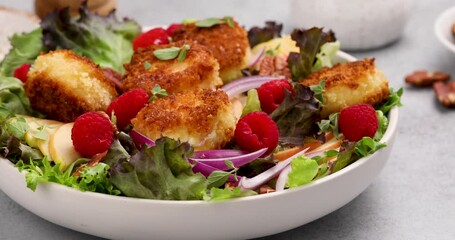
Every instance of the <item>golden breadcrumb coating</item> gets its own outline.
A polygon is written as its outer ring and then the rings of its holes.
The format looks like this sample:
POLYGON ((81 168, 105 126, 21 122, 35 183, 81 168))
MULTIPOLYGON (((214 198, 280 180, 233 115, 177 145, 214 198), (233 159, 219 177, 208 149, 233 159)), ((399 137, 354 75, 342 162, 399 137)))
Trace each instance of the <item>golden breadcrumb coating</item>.
POLYGON ((182 40, 192 40, 209 48, 212 52, 214 56, 218 61, 220 65, 220 76, 225 83, 238 78, 242 76, 241 70, 246 67, 251 54, 246 31, 236 22, 234 20, 234 27, 229 26, 227 23, 219 24, 209 28, 196 27, 195 23, 185 24, 174 32, 173 38, 175 41, 182 40))
POLYGON ((125 65, 126 73, 123 79, 123 87, 124 91, 140 88, 148 92, 156 85, 160 85, 161 88, 166 89, 167 93, 171 94, 183 91, 202 88, 214 89, 222 84, 222 80, 219 77, 219 64, 207 48, 199 44, 181 41, 169 44, 156 46, 156 45, 145 48, 142 48, 135 52, 130 63, 125 65), (168 60, 160 60, 152 53, 156 50, 173 47, 181 47, 185 44, 189 44, 190 48, 187 52, 184 60, 180 62, 176 59, 168 60))
POLYGON ((134 129, 150 138, 154 140, 164 136, 189 142, 196 150, 218 149, 223 147, 226 143, 230 142, 234 134, 236 119, 232 109, 232 105, 224 91, 220 90, 201 89, 199 90, 182 92, 167 97, 156 99, 141 110, 132 121, 134 129))
POLYGON ((388 81, 383 73, 375 67, 374 59, 366 59, 358 61, 337 64, 331 68, 325 68, 308 76, 308 77, 299 81, 304 85, 309 86, 318 84, 321 80, 325 80, 325 88, 323 93, 324 101, 323 108, 321 114, 322 117, 326 117, 332 113, 338 112, 343 108, 355 104, 365 103, 373 105, 377 104, 386 99, 389 95, 389 88, 388 81))
POLYGON ((32 108, 46 115, 46 118, 66 122, 72 122, 80 115, 89 111, 105 111, 111 101, 118 96, 114 84, 106 78, 101 69, 94 63, 90 59, 82 57, 69 50, 56 50, 39 56, 35 61, 30 71, 27 76, 27 80, 24 87, 26 94, 30 100, 32 108))

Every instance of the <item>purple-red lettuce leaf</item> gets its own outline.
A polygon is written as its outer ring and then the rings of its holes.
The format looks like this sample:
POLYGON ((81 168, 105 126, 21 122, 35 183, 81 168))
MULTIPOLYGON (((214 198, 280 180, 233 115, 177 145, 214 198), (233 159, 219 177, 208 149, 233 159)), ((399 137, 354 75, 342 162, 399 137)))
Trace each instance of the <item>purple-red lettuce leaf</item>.
POLYGON ((271 118, 275 121, 278 127, 280 135, 279 141, 281 145, 290 146, 295 146, 303 144, 304 136, 315 136, 319 130, 317 123, 320 118, 320 114, 321 108, 318 100, 314 96, 314 94, 309 87, 298 84, 297 83, 294 88, 294 93, 285 90, 285 98, 278 108, 270 114, 271 118))
POLYGON ((172 200, 199 200, 203 198, 204 191, 206 190, 206 178, 201 174, 193 174, 188 158, 193 154, 193 150, 188 143, 184 143, 168 138, 164 137, 156 140, 156 145, 152 147, 144 145, 141 151, 132 156, 130 160, 122 159, 117 163, 112 166, 110 173, 110 180, 125 196, 151 199, 172 200))
POLYGON ((266 21, 266 25, 262 28, 258 27, 252 27, 248 32, 248 38, 250 46, 251 47, 253 47, 260 43, 269 41, 271 39, 280 37, 283 26, 282 24, 279 24, 273 21, 266 21))
POLYGON ((287 60, 288 66, 291 71, 293 80, 297 81, 306 77, 312 72, 313 65, 315 64, 316 56, 320 52, 321 46, 328 42, 336 42, 335 34, 331 31, 327 32, 323 32, 322 28, 314 27, 306 30, 296 29, 291 33, 291 37, 296 43, 300 50, 300 53, 292 52, 290 53, 287 60))

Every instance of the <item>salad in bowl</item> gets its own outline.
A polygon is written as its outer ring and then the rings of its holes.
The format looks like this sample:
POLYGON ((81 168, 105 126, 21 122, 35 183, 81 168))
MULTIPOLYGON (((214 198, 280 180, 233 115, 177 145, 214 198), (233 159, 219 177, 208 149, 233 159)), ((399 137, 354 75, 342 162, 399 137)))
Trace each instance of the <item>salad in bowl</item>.
POLYGON ((373 59, 357 60, 339 50, 339 44, 333 32, 324 32, 321 28, 297 29, 287 36, 281 36, 281 24, 267 22, 264 28, 255 27, 247 31, 231 17, 198 20, 188 19, 165 28, 159 27, 144 31, 134 20, 118 21, 112 13, 105 18, 89 12, 83 3, 79 18, 70 18, 67 9, 57 11, 43 19, 39 28, 31 32, 12 36, 12 48, 1 63, 1 135, 0 188, 16 201, 33 212, 53 222, 84 232, 108 238, 146 238, 151 236, 173 238, 248 238, 262 236, 286 230, 316 219, 344 205, 368 186, 370 177, 378 173, 385 162, 375 158, 387 159, 393 139, 402 90, 394 91, 381 71, 376 68, 373 59), (311 209, 312 204, 355 182, 324 205, 311 209), (237 227, 237 232, 222 228, 226 225, 219 218, 240 220, 228 224, 237 227), (305 215, 293 216, 299 203, 308 204, 305 215), (212 230, 201 232, 195 223, 207 225, 212 230), (270 217, 284 220, 277 224, 270 223, 270 217), (84 219, 92 219, 92 224, 80 224, 84 219), (62 218, 61 211, 76 217, 62 218), (268 218, 261 209, 270 209, 268 218), (43 207, 47 201, 53 207, 43 207), (178 225, 183 231, 174 231, 178 225))

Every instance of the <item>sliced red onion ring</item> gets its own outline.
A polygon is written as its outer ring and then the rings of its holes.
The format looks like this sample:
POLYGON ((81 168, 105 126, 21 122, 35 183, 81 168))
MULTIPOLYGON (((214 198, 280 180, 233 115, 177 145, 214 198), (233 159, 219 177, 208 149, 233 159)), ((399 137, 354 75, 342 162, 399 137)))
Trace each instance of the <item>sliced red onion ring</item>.
POLYGON ((145 144, 149 145, 150 146, 155 146, 155 142, 144 135, 133 129, 132 129, 129 134, 135 144, 138 149, 141 149, 142 145, 145 144))
POLYGON ((233 157, 242 155, 250 153, 248 151, 231 149, 224 149, 222 150, 213 150, 195 151, 192 157, 192 158, 201 159, 222 158, 233 157))
POLYGON ((251 63, 249 65, 250 68, 256 65, 260 60, 263 56, 265 52, 265 49, 267 48, 263 47, 260 52, 252 57, 253 61, 251 61, 251 63))
MULTIPOLYGON (((222 170, 229 170, 230 168, 226 165, 225 161, 228 160, 232 162, 235 167, 239 167, 251 162, 256 159, 262 155, 266 152, 268 148, 262 148, 262 149, 249 153, 241 155, 232 156, 235 150, 210 150, 209 154, 213 156, 215 155, 220 156, 215 158, 195 158, 194 156, 190 158, 193 161, 200 162, 205 164, 216 168, 222 170), (223 154, 224 151, 226 154, 224 157, 223 154), (218 153, 214 152, 218 151, 218 153)), ((198 153, 194 155, 203 155, 203 153, 198 153)))
MULTIPOLYGON (((221 170, 216 168, 200 162, 194 161, 193 164, 194 164, 193 169, 192 167, 193 172, 198 173, 198 172, 202 174, 207 177, 214 171, 221 171, 221 170)), ((228 180, 228 181, 232 182, 236 182, 235 178, 233 174, 230 174, 228 180)), ((190 160, 191 162, 191 159, 190 160)))
POLYGON ((278 79, 285 79, 285 77, 283 76, 247 76, 249 77, 244 77, 232 82, 225 85, 220 88, 225 91, 229 98, 230 99, 235 96, 239 94, 247 91, 251 89, 254 89, 259 87, 263 84, 270 81, 278 79))
POLYGON ((248 189, 252 190, 256 189, 270 180, 282 172, 290 163, 293 159, 299 156, 304 154, 309 148, 307 148, 289 157, 289 158, 278 163, 273 167, 252 178, 250 178, 242 177, 239 183, 239 186, 243 189, 248 189))

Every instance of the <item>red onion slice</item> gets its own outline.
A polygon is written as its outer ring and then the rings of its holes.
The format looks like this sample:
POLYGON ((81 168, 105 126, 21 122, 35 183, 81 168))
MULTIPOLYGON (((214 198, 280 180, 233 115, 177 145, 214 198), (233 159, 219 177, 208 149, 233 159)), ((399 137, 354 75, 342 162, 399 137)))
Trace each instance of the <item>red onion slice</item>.
POLYGON ((254 67, 260 60, 263 56, 265 52, 266 47, 263 47, 260 52, 252 57, 253 61, 251 61, 251 63, 249 65, 250 68, 254 67))
POLYGON ((149 145, 150 146, 155 146, 155 142, 144 135, 133 129, 132 129, 129 134, 135 144, 138 149, 141 149, 142 145, 145 144, 149 145))
POLYGON ((304 154, 309 148, 307 148, 297 153, 285 160, 278 163, 273 167, 252 178, 250 178, 242 177, 239 183, 239 186, 243 189, 249 189, 253 190, 256 189, 270 180, 282 172, 290 163, 293 159, 299 156, 304 154))
MULTIPOLYGON (((208 165, 221 170, 229 170, 230 168, 226 165, 225 161, 228 160, 232 162, 235 167, 239 167, 251 162, 261 156, 266 152, 268 148, 262 148, 262 149, 249 153, 241 155, 233 156, 232 152, 233 153, 238 153, 234 150, 210 150, 209 154, 213 156, 215 155, 220 157, 214 158, 199 158, 191 157, 190 159, 193 161, 200 162, 204 164, 208 165), (224 153, 227 155, 223 156, 223 154, 224 153)), ((198 153, 194 155, 202 155, 204 154, 198 153)))
POLYGON ((263 84, 270 81, 280 79, 285 79, 285 77, 283 76, 247 76, 249 77, 244 77, 232 82, 225 85, 220 88, 225 91, 229 98, 230 99, 239 94, 247 91, 251 89, 254 89, 259 87, 263 84))
MULTIPOLYGON (((194 165, 192 169, 194 173, 200 173, 207 177, 214 171, 221 171, 221 170, 206 164, 199 162, 194 161, 193 163, 194 165)), ((232 182, 236 182, 235 178, 233 174, 230 174, 228 180, 228 181, 232 182)), ((190 160, 191 162, 191 159, 190 160)))

